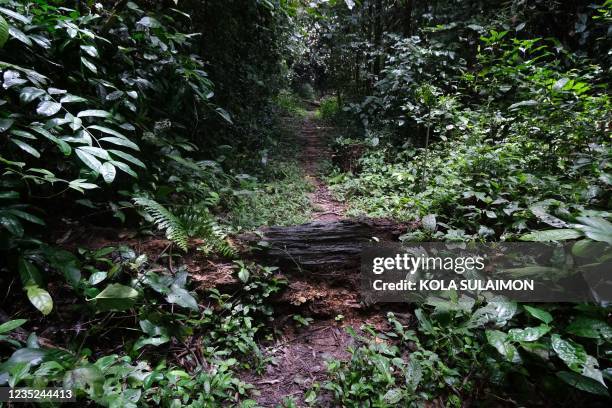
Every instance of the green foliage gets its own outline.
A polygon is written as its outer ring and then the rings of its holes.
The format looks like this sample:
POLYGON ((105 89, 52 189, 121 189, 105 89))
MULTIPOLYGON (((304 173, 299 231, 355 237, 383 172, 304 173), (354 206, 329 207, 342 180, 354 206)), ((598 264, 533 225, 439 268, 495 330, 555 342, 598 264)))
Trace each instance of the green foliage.
MULTIPOLYGON (((366 1, 348 11, 337 2, 317 7, 321 28, 315 49, 325 61, 325 73, 333 79, 326 86, 342 97, 343 109, 353 114, 353 123, 334 144, 340 166, 327 177, 338 197, 349 202, 349 215, 364 214, 418 222, 419 227, 400 238, 406 241, 480 241, 484 240, 571 241, 573 255, 590 258, 610 241, 610 192, 609 83, 610 58, 601 46, 608 43, 610 2, 569 10, 569 4, 542 2, 479 3, 437 2, 431 7, 409 1, 411 18, 395 20, 405 2, 366 1)), ((376 334, 378 342, 361 338, 362 346, 352 351, 352 361, 330 364, 331 382, 326 385, 338 403, 347 406, 393 406, 383 395, 406 407, 443 396, 446 405, 459 406, 469 400, 486 398, 480 391, 500 393, 529 404, 539 398, 582 403, 587 399, 609 398, 607 378, 609 340, 604 339, 608 323, 601 320, 610 311, 606 305, 572 306, 545 305, 538 307, 488 300, 430 299, 415 311, 418 323, 409 348, 400 341, 404 332, 376 334), (389 369, 377 370, 378 364, 386 364, 389 369)))
POLYGON ((332 177, 337 193, 352 201, 354 211, 380 216, 390 212, 400 219, 415 219, 427 214, 436 214, 451 235, 485 239, 514 236, 541 223, 550 223, 551 217, 537 215, 551 211, 577 217, 590 208, 605 209, 608 204, 609 142, 604 130, 610 102, 603 85, 595 85, 601 69, 582 60, 573 60, 544 40, 511 38, 492 30, 489 36, 482 36, 483 45, 474 57, 480 62, 475 73, 463 74, 449 53, 439 51, 440 43, 421 45, 423 41, 400 39, 396 51, 388 57, 389 63, 383 72, 386 76, 377 83, 377 94, 366 98, 362 104, 352 106, 370 129, 366 136, 380 144, 362 156, 359 167, 364 171, 356 178, 338 174, 332 177), (441 67, 442 75, 423 66, 440 66, 439 58, 451 58, 441 67), (562 71, 558 67, 563 60, 574 67, 562 71), (413 135, 406 140, 401 137, 409 126, 413 135))
MULTIPOLYGON (((259 348, 274 318, 270 298, 287 284, 273 269, 239 260, 228 235, 263 225, 299 224, 309 219, 312 186, 300 171, 298 141, 291 132, 308 113, 304 102, 326 94, 316 115, 339 128, 336 149, 342 170, 334 169, 328 180, 355 213, 417 221, 420 226, 400 239, 470 241, 482 240, 571 241, 572 256, 599 262, 601 248, 612 243, 610 216, 610 31, 612 0, 592 4, 541 0, 508 2, 321 1, 178 2, 173 8, 157 2, 75 2, 5 0, 0 8, 0 280, 8 289, 4 305, 12 319, 0 323, 0 384, 31 387, 64 386, 75 389, 80 403, 107 406, 255 406, 248 393, 252 386, 238 379, 246 369, 262 372, 270 361, 259 348), (139 255, 121 244, 111 247, 95 226, 132 243, 135 227, 143 234, 154 224, 185 253, 178 257, 169 243, 139 255), (231 269, 231 291, 204 288, 211 259, 231 269), (93 248, 77 248, 85 236, 93 248)), ((447 406, 499 405, 499 398, 518 404, 607 404, 612 334, 607 305, 520 305, 499 297, 471 299, 450 294, 447 298, 429 298, 414 309, 414 320, 389 314, 389 330, 380 333, 367 326, 356 334, 349 361, 328 361, 328 378, 304 394, 304 403, 313 406, 328 401, 341 406, 419 406, 437 401, 447 406)), ((307 327, 313 319, 292 312, 293 321, 307 327)), ((287 396, 281 404, 295 407, 302 402, 287 396)))
POLYGON ((332 392, 336 402, 345 406, 395 406, 400 403, 404 406, 416 406, 420 403, 444 394, 448 405, 460 406, 462 400, 480 391, 482 387, 494 385, 518 401, 530 397, 513 386, 523 389, 544 387, 570 398, 581 398, 566 389, 564 383, 592 394, 608 396, 608 392, 597 360, 606 354, 601 350, 610 348, 609 325, 602 321, 585 317, 594 311, 583 310, 573 317, 561 316, 554 320, 548 311, 527 305, 522 308, 502 298, 477 301, 467 298, 452 298, 448 299, 430 298, 415 313, 419 323, 416 331, 408 330, 391 312, 388 316, 392 331, 376 332, 367 327, 361 327, 366 336, 352 334, 358 342, 357 347, 349 349, 352 356, 349 361, 330 360, 327 364, 329 379, 323 387, 332 392), (546 365, 554 367, 556 377, 550 377, 542 368, 546 365), (583 332, 578 328, 601 327, 600 333, 589 330, 583 332), (589 355, 586 349, 595 351, 596 356, 589 355))
POLYGON ((338 100, 336 97, 323 97, 320 102, 320 106, 318 110, 318 114, 320 118, 326 121, 332 121, 338 117, 336 116, 340 113, 340 108, 338 100))
POLYGON ((292 225, 304 223, 310 219, 311 205, 307 196, 312 190, 312 184, 305 179, 302 171, 297 164, 293 163, 273 161, 270 165, 269 174, 269 181, 262 183, 252 183, 248 188, 248 193, 243 196, 243 200, 235 205, 232 209, 230 222, 239 228, 252 229, 262 225, 292 225))
POLYGON ((0 379, 14 386, 65 386, 76 390, 79 400, 89 400, 104 406, 216 406, 227 403, 250 403, 246 396, 251 386, 239 380, 235 374, 240 366, 261 366, 265 361, 255 341, 273 312, 268 302, 269 297, 281 289, 285 282, 274 276, 274 269, 243 263, 237 264, 237 273, 245 283, 243 288, 232 296, 213 290, 202 301, 207 307, 199 314, 198 297, 187 287, 191 284, 187 272, 182 266, 175 272, 150 262, 144 254, 137 256, 131 249, 110 247, 92 251, 81 250, 81 258, 73 260, 75 266, 85 272, 76 284, 78 312, 90 318, 95 314, 102 316, 88 330, 76 335, 76 348, 61 349, 38 344, 35 333, 25 343, 9 337, 11 332, 26 325, 26 319, 13 320, 0 325, 0 341, 14 350, 8 358, 0 361, 0 379), (171 346, 178 344, 199 333, 203 342, 200 349, 204 360, 194 360, 193 371, 177 366, 171 346), (111 341, 126 349, 126 356, 112 354, 92 358, 89 351, 77 345, 109 332, 111 341), (140 323, 135 336, 133 327, 117 328, 109 317, 136 319, 140 323), (152 365, 153 356, 164 356, 152 365))
POLYGON ((306 117, 307 113, 303 101, 299 99, 299 97, 292 93, 287 91, 281 91, 276 98, 276 104, 284 111, 290 114, 300 117, 306 117))
POLYGON ((147 214, 151 217, 158 228, 166 231, 166 235, 168 239, 176 243, 179 247, 185 251, 187 251, 187 244, 188 236, 185 228, 179 219, 167 209, 163 206, 155 201, 145 197, 135 197, 134 201, 136 205, 144 207, 147 214))
MULTIPOLYGON (((0 131, 4 134, 2 156, 3 175, 0 184, 0 249, 3 259, 13 260, 19 252, 26 250, 44 256, 52 251, 32 238, 44 231, 36 226, 44 224, 45 209, 63 205, 65 211, 78 211, 78 204, 103 211, 111 211, 121 222, 126 221, 122 208, 133 207, 129 202, 114 200, 117 190, 136 179, 146 188, 154 187, 159 177, 178 161, 192 163, 181 156, 197 148, 184 137, 184 129, 189 127, 196 132, 198 120, 217 113, 209 100, 212 95, 212 85, 203 69, 203 63, 192 55, 191 34, 183 34, 182 29, 189 29, 189 20, 175 9, 163 15, 141 9, 134 3, 122 4, 120 9, 107 10, 101 5, 75 10, 45 2, 23 2, 9 1, 1 11, 8 20, 10 38, 0 52, 4 93, 0 110, 0 131), (79 200, 70 190, 89 196, 79 200), (105 193, 93 194, 96 189, 104 189, 105 193), (143 161, 154 164, 148 168, 143 161)), ((32 261, 17 256, 23 286, 32 303, 45 315, 52 311, 51 298, 44 288, 42 279, 24 278, 41 260, 32 261)), ((185 232, 158 206, 155 214, 179 245, 186 249, 185 232)), ((130 196, 122 189, 119 195, 130 196)), ((63 268, 60 261, 54 267, 63 268)))

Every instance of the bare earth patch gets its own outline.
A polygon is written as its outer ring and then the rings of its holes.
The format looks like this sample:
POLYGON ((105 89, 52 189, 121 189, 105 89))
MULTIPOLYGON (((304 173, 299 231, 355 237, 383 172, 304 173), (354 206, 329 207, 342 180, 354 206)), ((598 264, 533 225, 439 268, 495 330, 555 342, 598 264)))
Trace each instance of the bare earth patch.
POLYGON ((323 138, 326 127, 318 126, 311 113, 305 118, 300 134, 300 138, 304 147, 301 159, 301 164, 308 180, 312 183, 315 188, 314 192, 310 194, 310 199, 312 204, 316 211, 313 218, 317 221, 335 221, 343 218, 347 206, 343 203, 334 199, 327 186, 318 176, 320 166, 323 159, 331 157, 331 152, 323 138))

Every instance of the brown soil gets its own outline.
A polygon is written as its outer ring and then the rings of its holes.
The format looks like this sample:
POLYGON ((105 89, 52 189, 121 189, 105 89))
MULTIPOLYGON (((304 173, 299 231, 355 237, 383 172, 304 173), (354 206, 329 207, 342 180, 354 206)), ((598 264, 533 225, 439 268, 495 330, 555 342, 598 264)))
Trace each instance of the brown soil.
MULTIPOLYGON (((293 325, 286 327, 284 333, 272 344, 262 349, 263 353, 272 361, 260 376, 252 372, 244 375, 243 380, 252 384, 255 388, 254 396, 260 406, 265 407, 274 407, 281 406, 283 399, 290 397, 294 399, 300 407, 305 406, 303 402, 304 393, 316 382, 323 383, 326 379, 326 361, 333 360, 346 360, 350 358, 348 348, 355 345, 355 340, 347 333, 346 328, 351 327, 358 333, 363 334, 359 327, 365 323, 379 330, 388 329, 387 323, 377 313, 369 317, 357 316, 340 320, 330 319, 316 321, 305 327, 297 327, 293 325)), ((331 396, 319 389, 316 407, 331 407, 335 406, 331 400, 331 396)))
POLYGON ((322 163, 323 159, 330 158, 332 154, 324 139, 325 127, 317 125, 314 120, 313 113, 309 113, 303 123, 300 133, 300 137, 303 147, 303 152, 301 164, 307 178, 312 184, 315 190, 310 195, 310 200, 316 211, 313 216, 313 220, 318 221, 335 221, 343 218, 347 206, 343 203, 334 199, 326 184, 319 178, 320 167, 322 163))

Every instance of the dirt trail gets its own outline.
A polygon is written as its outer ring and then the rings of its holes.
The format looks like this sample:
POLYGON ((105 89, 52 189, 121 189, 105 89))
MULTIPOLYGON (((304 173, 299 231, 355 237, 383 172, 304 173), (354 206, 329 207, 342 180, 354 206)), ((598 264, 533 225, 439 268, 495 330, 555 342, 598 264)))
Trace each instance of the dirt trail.
MULTIPOLYGON (((326 360, 333 359, 345 360, 351 357, 347 350, 355 340, 344 329, 349 326, 358 331, 363 324, 369 324, 380 329, 387 328, 383 313, 374 309, 365 312, 359 302, 357 284, 335 283, 330 279, 331 271, 319 274, 309 273, 289 276, 289 286, 280 299, 283 310, 278 310, 275 331, 282 334, 275 339, 273 343, 262 347, 263 354, 271 360, 263 374, 247 373, 243 380, 253 384, 258 393, 255 397, 259 405, 266 407, 282 406, 284 398, 293 398, 299 407, 305 406, 304 395, 315 382, 323 383, 326 378, 326 360), (310 318, 310 323, 304 327, 296 322, 294 315, 310 318)), ((300 163, 305 175, 315 188, 309 198, 314 209, 313 221, 330 223, 343 219, 347 206, 333 197, 328 187, 319 176, 323 162, 330 159, 332 153, 324 139, 329 128, 316 123, 313 111, 309 113, 297 130, 303 150, 300 163)), ((319 391, 317 406, 333 406, 324 391, 319 391)))
POLYGON ((301 165, 307 179, 311 182, 315 189, 310 195, 310 200, 316 211, 313 217, 313 221, 335 221, 343 218, 347 206, 343 203, 334 199, 328 187, 319 177, 320 169, 325 159, 330 159, 332 154, 324 139, 324 133, 327 128, 316 123, 313 112, 308 112, 308 116, 304 120, 300 133, 300 137, 303 148, 303 154, 301 158, 301 165))

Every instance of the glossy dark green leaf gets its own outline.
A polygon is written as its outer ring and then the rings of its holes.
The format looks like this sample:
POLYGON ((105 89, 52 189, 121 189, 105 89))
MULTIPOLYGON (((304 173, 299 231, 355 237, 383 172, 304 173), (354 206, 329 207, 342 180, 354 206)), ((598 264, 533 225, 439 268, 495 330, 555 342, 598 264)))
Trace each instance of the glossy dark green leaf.
POLYGON ((605 396, 609 396, 608 390, 601 384, 595 380, 585 376, 572 372, 563 371, 557 373, 557 376, 566 383, 580 390, 594 394, 599 395, 605 396))
POLYGON ((530 315, 547 324, 552 323, 553 319, 552 315, 548 312, 542 309, 526 305, 522 306, 530 315))
POLYGON ((97 311, 118 310, 116 311, 127 310, 133 306, 140 294, 134 289, 128 286, 115 283, 109 285, 93 299, 97 311))
POLYGON ((10 320, 4 323, 0 324, 0 334, 2 334, 10 332, 26 323, 28 321, 25 319, 16 319, 14 320, 10 320))

